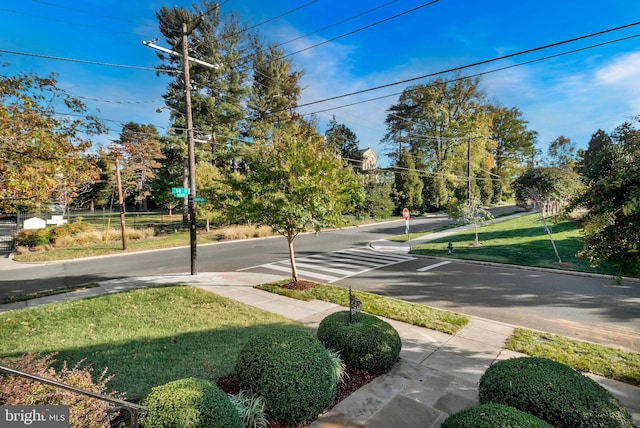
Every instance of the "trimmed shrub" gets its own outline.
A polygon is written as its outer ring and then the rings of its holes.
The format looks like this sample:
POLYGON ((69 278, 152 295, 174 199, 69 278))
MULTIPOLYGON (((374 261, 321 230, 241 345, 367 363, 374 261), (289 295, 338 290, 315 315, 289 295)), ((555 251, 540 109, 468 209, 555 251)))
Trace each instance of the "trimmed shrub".
POLYGON ((318 338, 325 346, 338 352, 348 367, 358 370, 365 370, 376 373, 380 373, 388 370, 397 362, 402 344, 398 332, 388 323, 372 315, 364 313, 357 313, 352 318, 354 322, 349 322, 349 311, 341 311, 328 316, 321 321, 317 333, 318 338))
POLYGON ((148 412, 142 426, 148 428, 224 428, 243 427, 242 420, 238 412, 226 394, 213 383, 203 379, 191 378, 186 378, 170 382, 152 389, 148 396, 140 403, 147 408, 148 412))
POLYGON ((490 403, 464 409, 448 417, 441 426, 441 428, 547 428, 553 428, 553 426, 542 420, 534 416, 509 406, 494 403, 490 403))
POLYGON ((294 425, 316 417, 333 403, 337 390, 337 379, 334 370, 335 366, 328 352, 311 332, 303 330, 276 328, 259 333, 250 338, 240 352, 236 364, 236 371, 241 387, 265 398, 267 411, 274 419, 294 425))
MULTIPOLYGON (((64 405, 70 407, 70 426, 77 428, 109 427, 109 412, 112 405, 106 402, 90 397, 21 377, 8 375, 0 375, 0 405, 64 405)), ((1 360, 0 364, 24 372, 60 382, 89 391, 122 399, 123 394, 106 393, 106 384, 112 377, 106 377, 106 370, 94 381, 92 377, 92 370, 90 366, 82 366, 83 361, 76 363, 72 368, 68 368, 66 360, 58 372, 52 366, 55 361, 55 353, 42 356, 38 353, 27 353, 15 361, 1 360)))
POLYGON ((555 426, 572 428, 587 427, 634 427, 631 416, 618 400, 599 384, 566 365, 548 359, 535 357, 524 357, 500 361, 489 367, 480 379, 479 390, 480 403, 498 403, 508 405, 536 416, 555 426))

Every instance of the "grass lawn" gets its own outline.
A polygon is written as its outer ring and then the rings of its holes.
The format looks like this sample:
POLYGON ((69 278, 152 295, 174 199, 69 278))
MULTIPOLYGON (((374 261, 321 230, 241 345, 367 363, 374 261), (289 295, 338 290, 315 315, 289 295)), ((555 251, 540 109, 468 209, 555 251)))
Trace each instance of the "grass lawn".
POLYGON ((507 341, 506 348, 517 352, 521 352, 531 356, 544 357, 560 362, 583 372, 588 372, 635 385, 640 385, 640 353, 628 352, 596 344, 580 341, 549 333, 538 332, 518 327, 507 341))
POLYGON ((549 268, 559 268, 587 272, 617 275, 617 269, 611 265, 603 265, 596 268, 590 267, 588 261, 577 257, 583 246, 583 239, 579 224, 570 220, 562 220, 556 224, 547 218, 547 223, 552 230, 552 235, 563 264, 559 266, 551 242, 537 213, 501 222, 491 224, 478 228, 479 246, 474 246, 475 232, 473 228, 451 236, 415 245, 410 253, 431 256, 447 256, 446 245, 451 241, 454 246, 453 258, 549 268))
MULTIPOLYGON (((439 331, 450 334, 455 334, 470 322, 470 317, 452 312, 431 308, 427 306, 408 302, 392 298, 380 296, 365 292, 353 291, 353 295, 362 302, 362 310, 368 313, 439 331)), ((266 284, 258 286, 256 288, 301 300, 309 301, 315 299, 334 303, 349 308, 349 294, 348 289, 331 285, 319 284, 315 287, 304 290, 292 290, 280 287, 279 283, 266 284)))
POLYGON ((9 312, 0 315, 0 358, 15 358, 29 351, 46 353, 57 352, 57 365, 66 360, 71 366, 85 357, 97 376, 106 367, 115 376, 108 384, 108 389, 126 393, 127 399, 137 401, 146 395, 152 387, 177 379, 193 376, 212 380, 233 373, 236 357, 241 348, 253 334, 274 326, 305 327, 286 318, 226 299, 194 287, 176 286, 139 290, 9 312))

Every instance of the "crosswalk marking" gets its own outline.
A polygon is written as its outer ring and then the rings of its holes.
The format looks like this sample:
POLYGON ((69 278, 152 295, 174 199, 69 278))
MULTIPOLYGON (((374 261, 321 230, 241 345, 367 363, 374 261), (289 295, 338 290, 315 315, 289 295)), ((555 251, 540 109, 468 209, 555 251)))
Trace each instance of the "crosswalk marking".
MULTIPOLYGON (((297 273, 300 277, 316 279, 331 283, 353 276, 377 269, 416 259, 414 257, 403 254, 386 253, 382 254, 370 250, 354 248, 342 250, 305 257, 296 258, 297 273)), ((289 260, 285 259, 280 261, 257 266, 253 268, 263 268, 286 272, 290 272, 291 268, 289 260)))

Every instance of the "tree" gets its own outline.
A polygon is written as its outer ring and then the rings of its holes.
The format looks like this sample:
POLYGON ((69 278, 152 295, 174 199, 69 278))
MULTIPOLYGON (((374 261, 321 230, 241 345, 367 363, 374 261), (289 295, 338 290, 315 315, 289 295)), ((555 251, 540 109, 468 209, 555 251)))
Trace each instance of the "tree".
POLYGON ((155 177, 156 169, 160 167, 158 160, 163 157, 158 139, 158 133, 156 129, 153 125, 142 125, 131 122, 124 125, 119 140, 115 143, 120 146, 119 152, 123 157, 124 162, 123 175, 123 188, 129 189, 128 194, 133 194, 134 200, 138 205, 139 210, 147 211, 147 198, 151 193, 150 184, 151 180, 155 177))
POLYGON ((488 149, 493 157, 494 166, 491 172, 501 178, 493 181, 493 193, 491 202, 496 203, 500 202, 505 194, 511 193, 510 184, 514 178, 522 173, 526 167, 526 158, 532 154, 535 149, 534 145, 537 138, 537 132, 529 130, 527 126, 527 121, 523 119, 522 114, 517 108, 509 109, 497 106, 490 106, 491 121, 490 140, 496 144, 488 149))
POLYGON ((185 165, 185 160, 187 157, 187 148, 186 143, 183 138, 172 135, 158 138, 162 155, 159 161, 160 165, 156 170, 155 176, 150 183, 150 189, 152 197, 157 206, 166 208, 171 216, 172 210, 185 202, 175 197, 172 193, 172 187, 189 187, 184 185, 183 180, 185 165))
POLYGON ((578 153, 581 158, 579 170, 587 182, 593 181, 606 176, 613 170, 615 160, 619 155, 618 151, 613 142, 610 136, 606 134, 603 130, 599 129, 592 136, 588 144, 587 150, 578 153))
POLYGON ((353 204, 365 198, 354 172, 325 145, 322 138, 316 133, 310 133, 303 124, 294 124, 278 132, 269 144, 259 144, 244 147, 243 159, 247 162, 247 175, 238 176, 236 184, 242 191, 244 199, 243 208, 248 218, 262 224, 269 226, 275 232, 285 237, 288 245, 292 277, 294 281, 298 280, 293 244, 295 236, 310 229, 318 232, 325 227, 334 227, 341 224, 343 213, 353 210, 353 204))
POLYGON ((469 202, 459 203, 457 201, 448 207, 449 216, 464 224, 470 224, 474 226, 475 236, 474 246, 480 246, 478 231, 478 228, 493 219, 493 215, 483 207, 478 199, 475 199, 469 202))
POLYGON ((615 129, 612 135, 612 145, 604 144, 596 158, 605 159, 601 168, 595 169, 598 173, 598 177, 594 177, 584 192, 574 200, 572 207, 583 207, 588 211, 583 220, 585 238, 583 255, 589 258, 592 266, 608 261, 618 264, 621 274, 629 273, 636 274, 640 273, 640 167, 636 161, 640 156, 640 131, 634 128, 630 123, 626 122, 615 129))
POLYGON ((544 214, 554 213, 556 214, 560 212, 561 208, 566 206, 582 189, 580 177, 574 171, 568 171, 555 167, 537 167, 528 169, 526 172, 515 180, 512 185, 515 190, 516 202, 521 205, 525 205, 530 201, 539 206, 544 214))
POLYGON ((561 136, 550 142, 548 149, 549 162, 550 166, 556 167, 564 170, 571 169, 571 170, 575 169, 576 163, 576 157, 575 144, 570 139, 563 136, 561 136))
POLYGON ((457 187, 466 188, 467 183, 463 176, 468 164, 468 143, 471 138, 471 160, 473 171, 477 170, 485 156, 489 125, 489 115, 484 95, 479 88, 479 78, 456 78, 449 81, 439 79, 424 85, 415 85, 405 89, 399 98, 398 103, 387 110, 387 132, 384 141, 398 149, 397 158, 404 156, 399 147, 405 145, 413 157, 417 168, 429 172, 423 180, 425 189, 426 203, 430 208, 439 209, 445 206, 457 187))
POLYGON ((359 158, 359 142, 355 133, 344 124, 338 124, 334 116, 329 123, 329 128, 325 131, 326 144, 344 159, 346 159, 355 169, 359 169, 360 165, 359 158))
POLYGON ((70 96, 57 87, 55 75, 43 78, 33 74, 19 74, 14 76, 0 75, 0 210, 10 212, 47 209, 52 204, 62 204, 66 207, 73 198, 89 188, 89 184, 97 178, 98 171, 91 159, 85 154, 91 145, 89 137, 102 132, 102 124, 93 117, 86 114, 86 107, 82 102, 70 96))
POLYGON ((417 172, 415 164, 411 155, 407 149, 403 149, 395 176, 395 190, 397 201, 396 207, 399 211, 406 207, 413 212, 422 212, 423 205, 422 192, 424 185, 417 172))
POLYGON ((636 275, 640 273, 640 165, 632 164, 590 185, 585 193, 575 202, 575 206, 580 206, 589 210, 583 219, 585 237, 583 255, 589 259, 591 264, 596 266, 606 261, 614 262, 618 265, 621 275, 629 273, 636 275))

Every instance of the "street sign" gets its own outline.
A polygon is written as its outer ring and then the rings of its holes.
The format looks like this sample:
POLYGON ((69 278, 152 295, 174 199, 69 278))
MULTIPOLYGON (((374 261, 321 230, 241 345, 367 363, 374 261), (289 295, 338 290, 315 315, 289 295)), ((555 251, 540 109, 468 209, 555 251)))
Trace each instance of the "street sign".
POLYGON ((198 204, 202 204, 206 202, 208 199, 205 197, 195 196, 194 198, 194 202, 198 204))
POLYGON ((408 208, 404 208, 402 212, 403 217, 405 220, 409 220, 410 216, 410 214, 408 208))
POLYGON ((172 194, 177 197, 180 198, 186 198, 190 193, 190 188, 182 187, 173 187, 172 190, 172 194))

